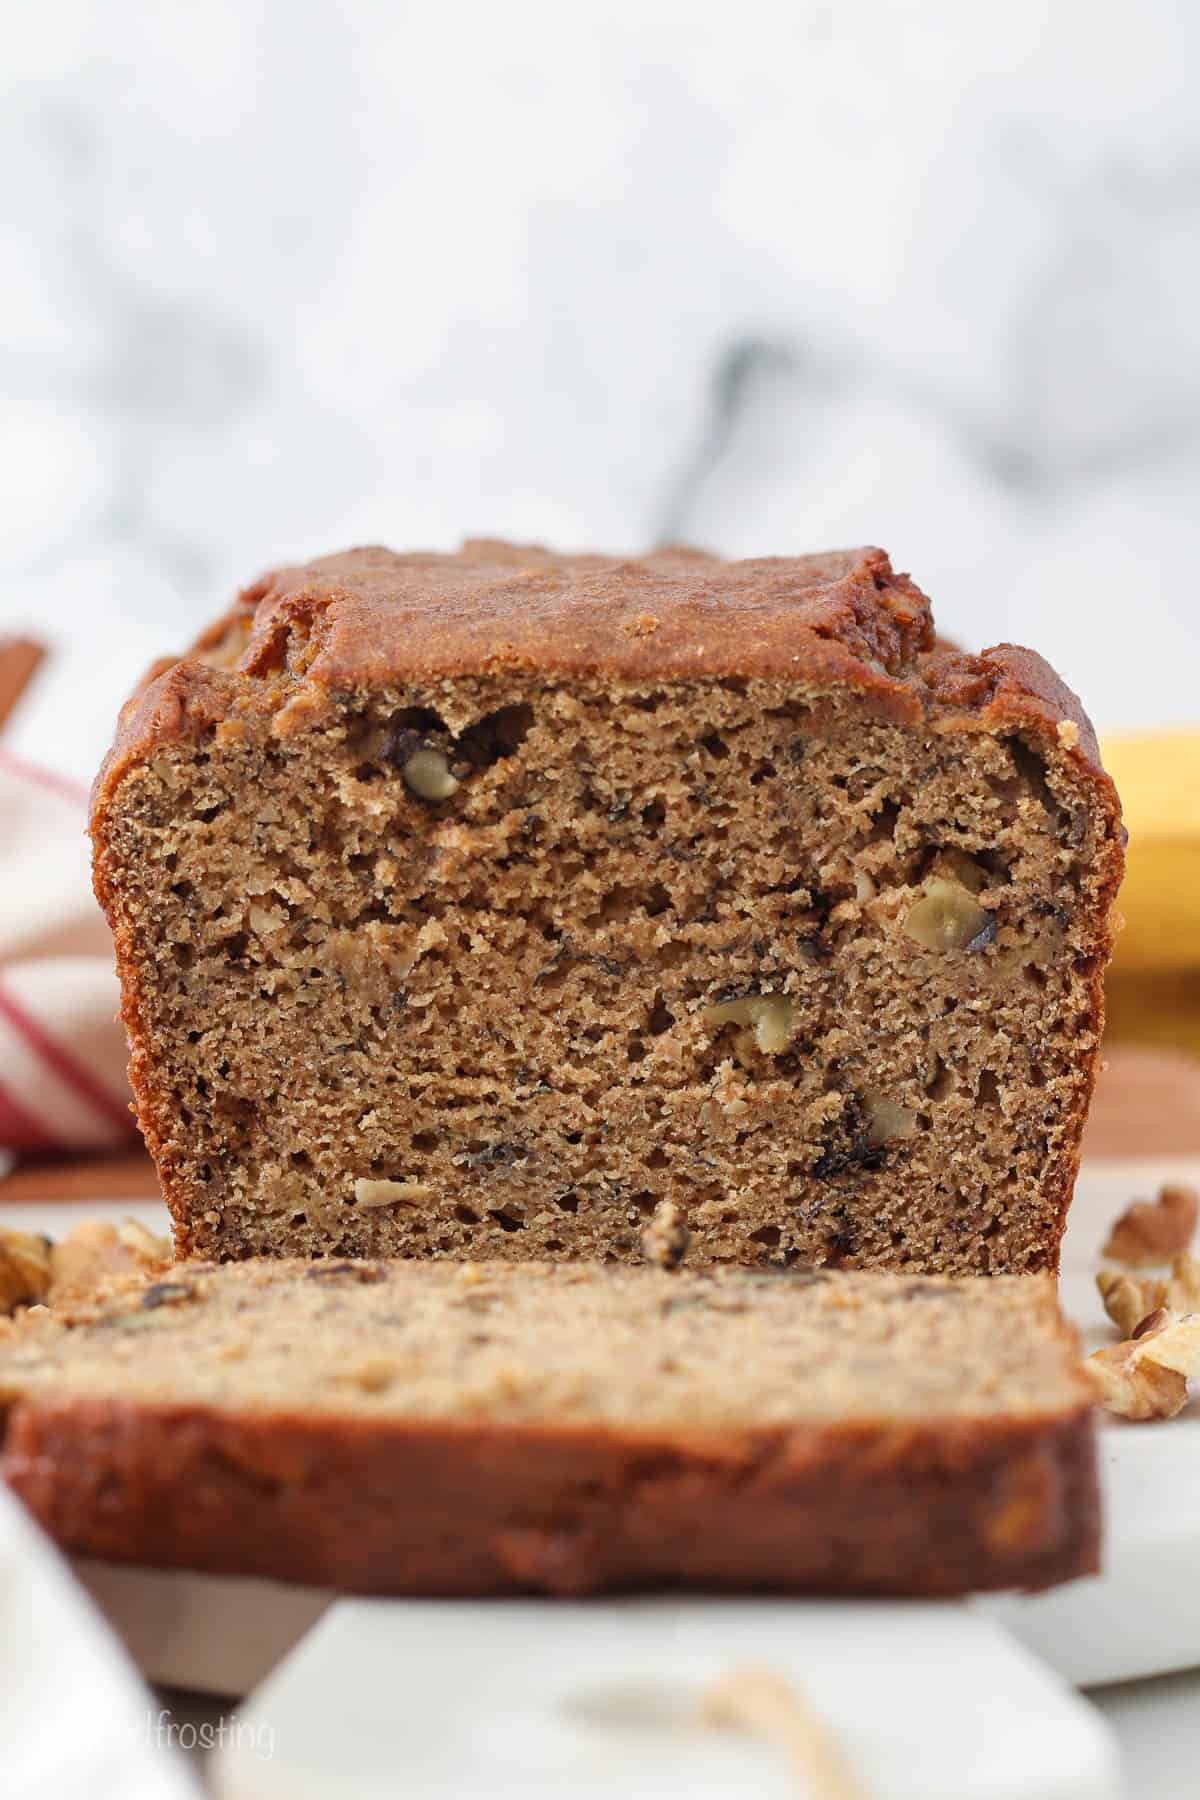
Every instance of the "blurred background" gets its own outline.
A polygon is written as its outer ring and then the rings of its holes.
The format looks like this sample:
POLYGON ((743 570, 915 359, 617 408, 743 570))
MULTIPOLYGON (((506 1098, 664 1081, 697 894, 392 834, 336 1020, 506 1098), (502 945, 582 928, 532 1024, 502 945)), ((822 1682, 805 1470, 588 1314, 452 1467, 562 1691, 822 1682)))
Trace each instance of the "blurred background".
POLYGON ((932 593, 943 626, 971 643, 1030 640, 1049 655, 1107 728, 1194 717, 1200 624, 1192 572, 1200 563, 1200 10, 1189 0, 1009 0, 1002 11, 945 0, 607 5, 208 0, 194 7, 55 0, 8 12, 0 83, 3 185, 0 624, 50 638, 56 659, 12 726, 11 748, 89 778, 132 677, 265 566, 361 541, 448 547, 469 531, 620 550, 681 536, 736 555, 879 541, 932 593))
MULTIPOLYGON (((0 629, 38 636, 53 654, 9 724, 8 749, 75 779, 90 779, 132 680, 158 653, 179 648, 234 590, 266 566, 363 541, 446 548, 473 532, 624 551, 683 537, 735 556, 877 541, 932 594, 942 628, 973 649, 1003 639, 1034 642, 1081 693, 1103 731, 1185 725, 1198 715, 1200 515, 1200 9, 1190 0, 1009 0, 1002 11, 945 0, 745 0, 739 4, 327 4, 314 0, 212 0, 190 7, 52 0, 8 13, 0 78, 0 157, 8 223, 0 250, 0 629)), ((1159 796, 1170 836, 1200 788, 1162 751, 1124 779, 1159 796)))

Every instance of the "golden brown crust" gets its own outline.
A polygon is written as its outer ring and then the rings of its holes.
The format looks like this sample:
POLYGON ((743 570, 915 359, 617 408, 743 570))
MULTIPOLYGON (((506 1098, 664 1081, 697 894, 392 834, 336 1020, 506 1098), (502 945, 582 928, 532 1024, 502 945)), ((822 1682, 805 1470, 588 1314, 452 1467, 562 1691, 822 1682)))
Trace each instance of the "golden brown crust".
POLYGON ((359 1593, 457 1595, 533 1591, 564 1595, 654 1586, 939 1596, 1006 1587, 1041 1588, 1098 1569, 1099 1513, 1090 1412, 1081 1408, 1057 1418, 918 1427, 805 1428, 707 1440, 561 1427, 380 1423, 287 1415, 244 1418, 196 1407, 149 1409, 114 1400, 46 1396, 14 1410, 3 1460, 3 1475, 46 1530, 68 1551, 116 1561, 268 1577, 359 1593))
POLYGON ((243 710, 280 710, 302 685, 316 696, 323 690, 395 686, 434 675, 461 675, 524 667, 564 676, 597 675, 630 682, 761 676, 852 686, 880 711, 911 719, 957 713, 988 731, 1023 730, 1038 739, 1054 739, 1061 721, 1078 729, 1070 751, 1104 778, 1094 732, 1076 697, 1035 653, 1004 644, 975 658, 936 642, 928 600, 908 577, 894 572, 885 551, 872 548, 801 557, 725 562, 693 550, 670 548, 641 559, 556 555, 542 548, 474 539, 452 556, 364 547, 274 572, 248 588, 180 662, 157 666, 123 711, 115 743, 97 779, 92 802, 95 828, 121 776, 159 744, 194 733, 243 710))

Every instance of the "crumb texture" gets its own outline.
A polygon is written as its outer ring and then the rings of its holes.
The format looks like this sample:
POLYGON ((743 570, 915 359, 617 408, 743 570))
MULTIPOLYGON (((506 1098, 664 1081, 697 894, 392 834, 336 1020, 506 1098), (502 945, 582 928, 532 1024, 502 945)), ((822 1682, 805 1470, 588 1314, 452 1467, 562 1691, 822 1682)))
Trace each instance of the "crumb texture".
POLYGON ((963 1273, 1053 1267, 1102 1025, 1100 985, 1120 856, 1111 790, 1074 746, 994 708, 1017 652, 989 663, 932 650, 925 600, 877 560, 817 559, 788 603, 786 564, 737 565, 721 655, 761 674, 682 673, 686 643, 706 646, 720 608, 720 565, 698 558, 700 601, 675 561, 596 573, 610 628, 643 659, 620 674, 582 666, 589 575, 576 569, 565 612, 552 568, 504 565, 501 602, 492 546, 487 589, 425 569, 426 632, 413 591, 365 551, 353 610, 310 569, 273 578, 211 636, 205 659, 163 678, 203 698, 202 722, 150 736, 101 790, 95 821, 97 881, 115 927, 139 1109, 185 1252, 235 1259, 256 1253, 636 1260, 657 1207, 672 1205, 692 1262, 883 1266, 963 1273), (522 581, 545 649, 463 666, 474 632, 515 616, 522 581), (426 674, 396 673, 396 620, 405 620, 426 674))
POLYGON ((278 1259, 227 1265, 184 1262, 63 1305, 7 1340, 0 1355, 0 1393, 71 1392, 268 1414, 295 1409, 409 1419, 498 1419, 646 1430, 739 1432, 792 1423, 893 1423, 1052 1415, 1087 1402, 1069 1334, 1062 1330, 1051 1278, 1002 1277, 976 1282, 879 1274, 607 1269, 584 1263, 298 1262, 278 1259))

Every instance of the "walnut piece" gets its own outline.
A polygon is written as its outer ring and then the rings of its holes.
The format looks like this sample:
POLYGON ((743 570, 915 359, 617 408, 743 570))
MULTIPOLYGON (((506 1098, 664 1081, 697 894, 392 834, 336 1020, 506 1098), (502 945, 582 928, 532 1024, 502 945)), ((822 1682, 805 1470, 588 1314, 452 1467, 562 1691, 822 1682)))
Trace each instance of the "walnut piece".
POLYGON ((77 1297, 94 1289, 109 1278, 166 1267, 173 1260, 169 1239, 156 1236, 135 1220, 126 1219, 117 1224, 107 1221, 84 1221, 74 1227, 51 1251, 51 1278, 48 1299, 52 1306, 67 1296, 77 1297))
POLYGON ((786 1050, 794 1028, 794 1006, 785 996, 777 994, 744 996, 712 1004, 704 1009, 703 1016, 706 1022, 719 1027, 731 1023, 750 1028, 754 1043, 763 1054, 780 1055, 786 1050))
POLYGON ((980 951, 995 938, 995 921, 960 881, 938 878, 926 882, 922 897, 910 909, 904 924, 905 933, 924 948, 939 952, 980 951))
POLYGON ((1161 1307, 1139 1323, 1134 1337, 1094 1353, 1084 1362, 1101 1402, 1107 1410, 1122 1418, 1141 1421, 1169 1418, 1178 1413, 1187 1401, 1187 1377, 1200 1374, 1200 1314, 1179 1314, 1161 1307))
POLYGON ((1193 1188, 1165 1184, 1154 1201, 1135 1201, 1117 1218, 1101 1253, 1115 1261, 1134 1267, 1166 1262, 1187 1249, 1195 1232, 1200 1199, 1193 1188))
POLYGON ((666 1269, 676 1269, 682 1262, 689 1246, 691 1234, 685 1215, 676 1203, 664 1200, 658 1203, 641 1239, 642 1250, 646 1261, 666 1269))
POLYGON ((1170 1276, 1166 1284, 1166 1295, 1163 1303, 1176 1312, 1200 1312, 1200 1261, 1186 1253, 1174 1259, 1170 1276))
POLYGON ((432 1197, 434 1189, 429 1185, 418 1181, 359 1178, 354 1181, 354 1196, 357 1204, 365 1208, 383 1207, 399 1203, 412 1204, 432 1197))
POLYGON ((1138 1277, 1125 1271, 1105 1268, 1097 1272, 1096 1281, 1106 1312, 1125 1338, 1131 1337, 1141 1322, 1167 1302, 1166 1284, 1156 1277, 1138 1277))
POLYGON ((863 1096, 863 1110, 865 1122, 865 1138, 868 1146, 880 1146, 889 1142, 909 1139, 915 1135, 918 1129, 916 1113, 883 1094, 869 1092, 863 1096))
POLYGON ((51 1248, 49 1239, 18 1231, 0 1229, 0 1315, 11 1313, 15 1308, 43 1302, 48 1292, 51 1276, 51 1248))
POLYGON ((451 771, 447 757, 440 750, 426 746, 413 750, 404 761, 401 772, 404 782, 417 797, 427 802, 437 803, 452 797, 461 785, 451 771))

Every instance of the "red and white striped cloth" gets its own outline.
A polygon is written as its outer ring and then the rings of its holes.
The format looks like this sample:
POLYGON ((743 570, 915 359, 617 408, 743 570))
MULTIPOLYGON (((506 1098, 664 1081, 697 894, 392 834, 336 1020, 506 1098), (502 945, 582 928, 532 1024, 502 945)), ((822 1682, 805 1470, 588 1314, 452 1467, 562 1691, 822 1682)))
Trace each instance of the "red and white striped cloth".
POLYGON ((134 1135, 125 1070, 127 1056, 124 1034, 115 1017, 119 999, 108 930, 91 894, 85 792, 0 750, 0 1151, 19 1155, 114 1148, 134 1135))

